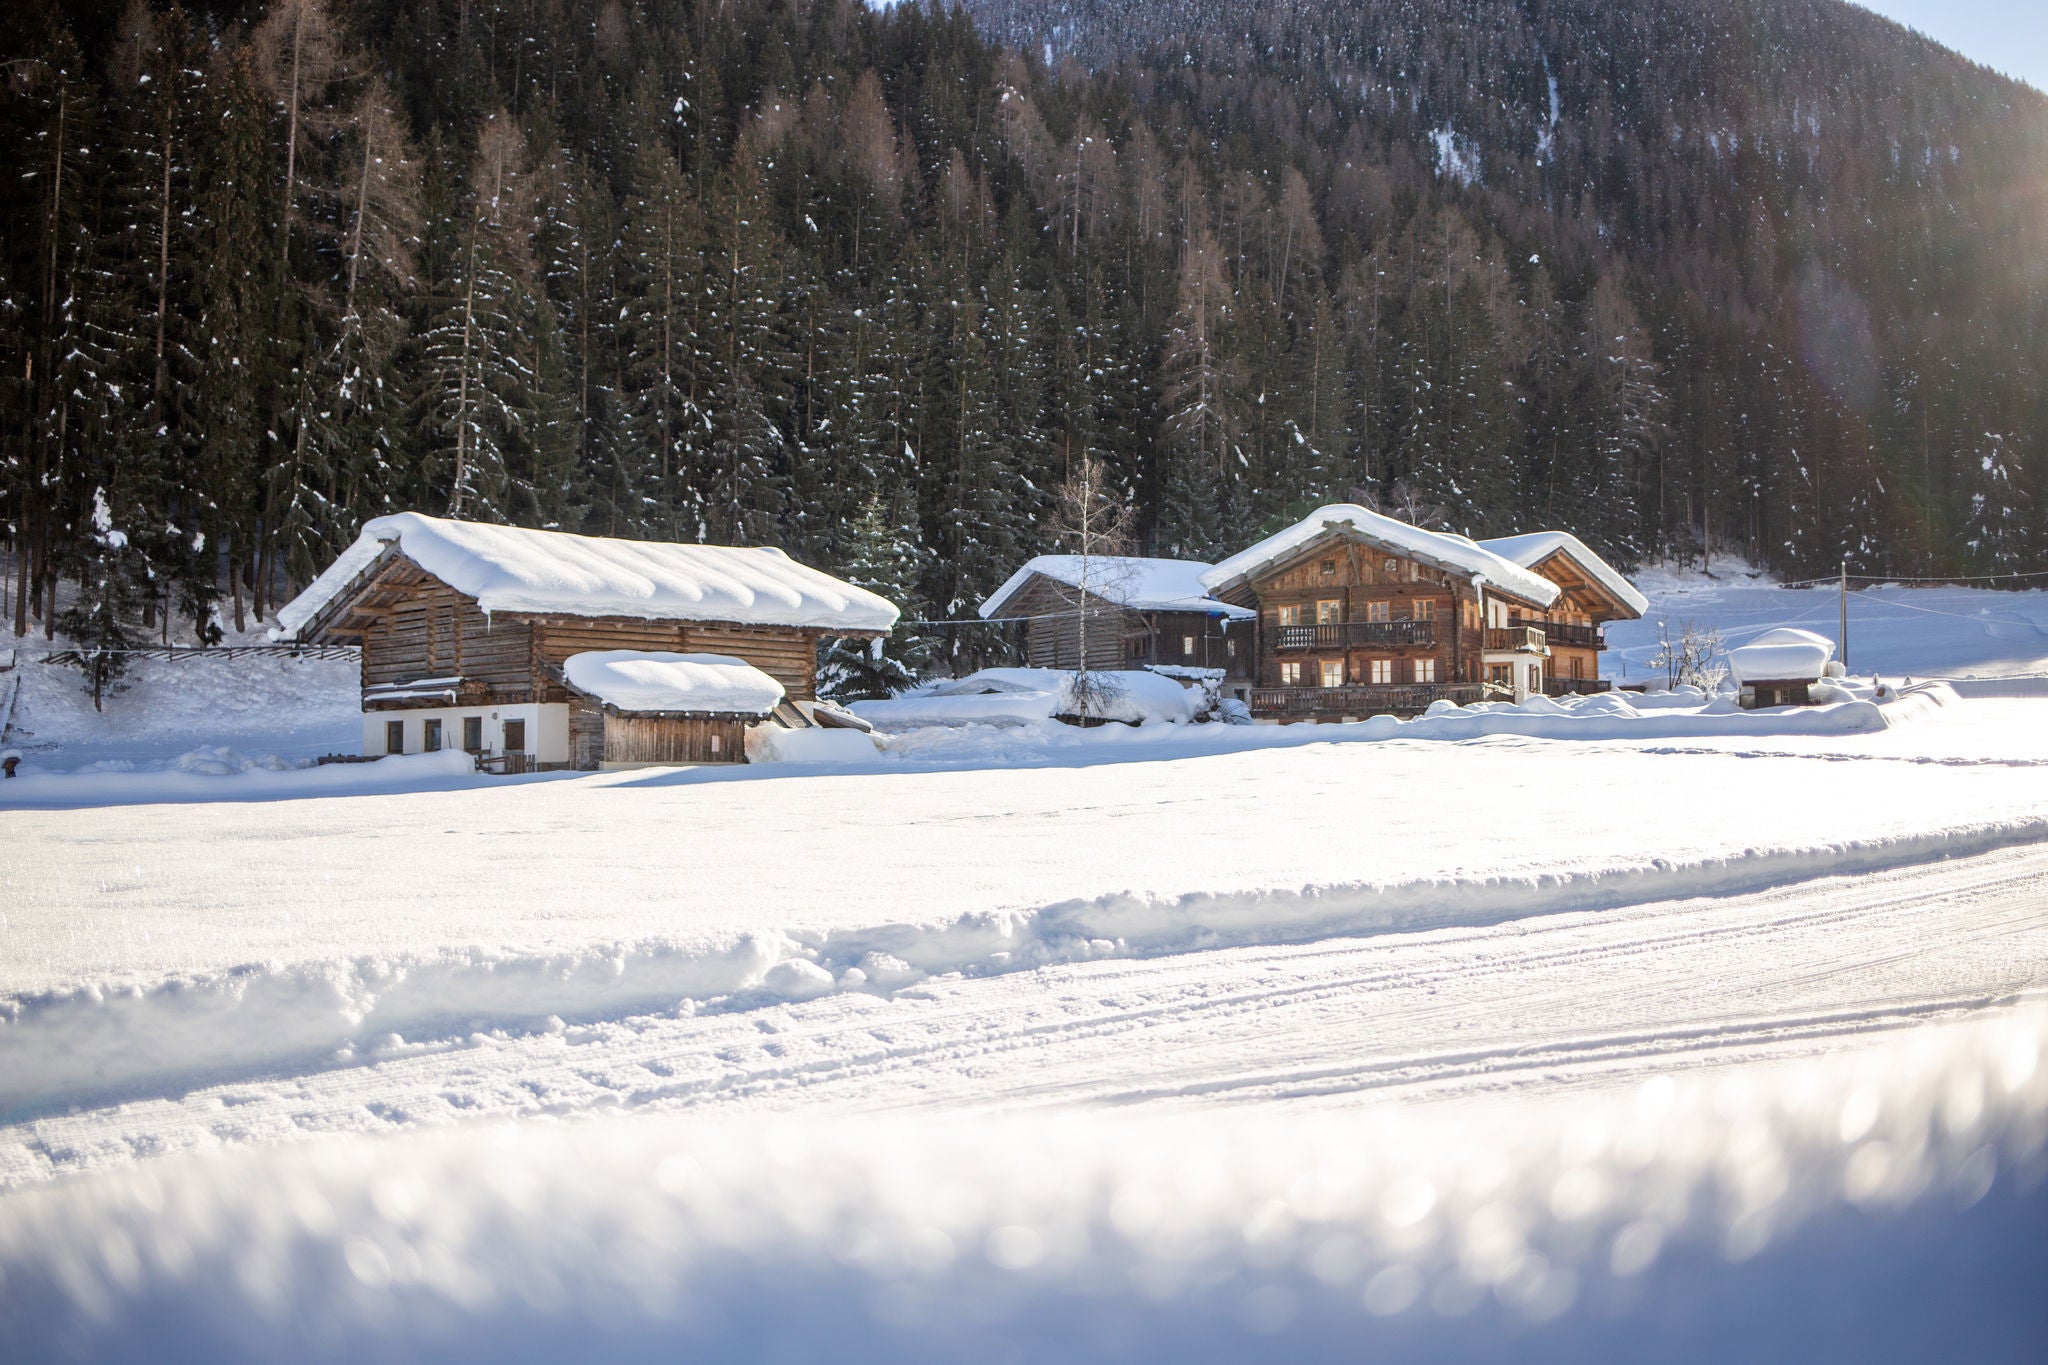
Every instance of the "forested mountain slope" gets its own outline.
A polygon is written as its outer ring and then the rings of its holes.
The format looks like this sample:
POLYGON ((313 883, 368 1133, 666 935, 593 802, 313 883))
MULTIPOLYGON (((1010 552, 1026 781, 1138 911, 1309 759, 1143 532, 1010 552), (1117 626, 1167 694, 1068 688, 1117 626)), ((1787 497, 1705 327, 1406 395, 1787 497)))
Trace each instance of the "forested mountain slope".
POLYGON ((1565 524, 1620 559, 1736 552, 1783 567, 1945 572, 2031 566, 2048 553, 2043 338, 2048 312, 2048 100, 1834 0, 1355 0, 1259 5, 973 0, 969 14, 824 0, 439 0, 113 7, 23 0, 0 60, 0 155, 20 173, 0 188, 0 470, 16 629, 34 627, 53 575, 86 582, 72 632, 117 639, 159 615, 203 619, 216 592, 263 615, 372 516, 397 506, 627 535, 775 542, 905 602, 913 616, 958 614, 1040 547, 1045 492, 1084 451, 1109 462, 1158 553, 1211 555, 1242 545, 1277 515, 1356 488, 1477 535, 1565 524))

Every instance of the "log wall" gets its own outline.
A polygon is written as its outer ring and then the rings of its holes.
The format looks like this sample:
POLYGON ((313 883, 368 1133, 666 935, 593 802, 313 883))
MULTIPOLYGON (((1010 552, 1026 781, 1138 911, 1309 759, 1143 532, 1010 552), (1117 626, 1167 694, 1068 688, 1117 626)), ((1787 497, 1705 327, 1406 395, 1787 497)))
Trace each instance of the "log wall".
POLYGON ((547 618, 535 620, 535 653, 546 701, 567 701, 570 696, 553 675, 572 654, 590 651, 623 650, 728 654, 740 658, 774 677, 793 699, 809 700, 815 698, 817 632, 787 627, 750 627, 650 621, 625 618, 547 618))
POLYGON ((367 687, 428 677, 459 675, 465 679, 464 704, 520 703, 535 700, 532 667, 533 633, 529 622, 513 617, 487 618, 471 600, 433 579, 422 579, 394 606, 369 620, 362 635, 362 686, 367 687))
POLYGON ((745 761, 745 722, 735 718, 703 717, 648 717, 607 714, 602 717, 604 763, 736 763, 745 761))

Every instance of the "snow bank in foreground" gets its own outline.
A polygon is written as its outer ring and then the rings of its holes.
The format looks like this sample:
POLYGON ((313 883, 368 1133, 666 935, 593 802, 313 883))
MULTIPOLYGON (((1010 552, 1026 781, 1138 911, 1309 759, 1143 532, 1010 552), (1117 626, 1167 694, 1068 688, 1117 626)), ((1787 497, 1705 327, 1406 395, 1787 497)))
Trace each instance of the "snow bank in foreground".
POLYGON ((79 1099, 123 1097, 240 1076, 274 1065, 354 1065, 409 1048, 457 1046, 473 1034, 705 1007, 746 1008, 840 991, 888 992, 941 973, 991 975, 1062 962, 1492 923, 1538 914, 1604 909, 1662 899, 1751 891, 1808 877, 1854 874, 2048 839, 2048 815, 1829 844, 1749 848, 1730 856, 1493 876, 1392 882, 1353 881, 1296 889, 1167 895, 1111 894, 1024 909, 974 911, 943 922, 752 932, 690 947, 662 939, 557 952, 459 951, 250 966, 127 985, 102 984, 0 997, 0 1109, 21 1117, 79 1099))
POLYGON ((617 1117, 556 1126, 496 1125, 149 1162, 0 1198, 0 1335, 15 1358, 122 1360, 1176 1360, 1340 1359, 1588 1361, 2039 1359, 2048 1324, 2039 1291, 2048 1270, 2043 1148, 2048 1142, 2048 1012, 2035 1005, 1914 1032, 1826 1060, 1651 1080, 1631 1091, 1497 1107, 1387 1108, 1321 1116, 1259 1110, 1138 1118, 1109 1114, 935 1123, 617 1117))
POLYGON ((40 771, 32 754, 15 780, 0 788, 0 808, 61 808, 148 803, 230 802, 443 790, 505 781, 478 773, 473 757, 458 750, 382 758, 372 762, 318 766, 269 754, 250 757, 225 746, 207 746, 143 765, 124 760, 102 760, 72 773, 40 771))

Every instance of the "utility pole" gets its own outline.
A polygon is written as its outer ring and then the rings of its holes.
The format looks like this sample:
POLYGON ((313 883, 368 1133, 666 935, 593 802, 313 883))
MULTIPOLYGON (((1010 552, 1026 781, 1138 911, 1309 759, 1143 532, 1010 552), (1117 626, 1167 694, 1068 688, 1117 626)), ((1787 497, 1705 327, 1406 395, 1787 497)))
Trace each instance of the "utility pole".
POLYGON ((1849 650, 1846 555, 1841 562, 1840 577, 1839 612, 1839 656, 1845 672, 1848 666, 1849 650))

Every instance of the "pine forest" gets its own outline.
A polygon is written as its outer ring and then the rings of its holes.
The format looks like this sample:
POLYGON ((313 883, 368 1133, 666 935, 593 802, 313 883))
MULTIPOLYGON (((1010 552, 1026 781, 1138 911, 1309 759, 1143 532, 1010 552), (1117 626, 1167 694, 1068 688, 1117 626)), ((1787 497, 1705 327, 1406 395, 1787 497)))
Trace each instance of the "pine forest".
POLYGON ((2013 573, 2048 563, 2048 99, 1836 0, 1272 0, 1257 4, 972 0, 965 9, 811 0, 342 0, 115 5, 13 0, 0 66, 0 508, 11 631, 186 642, 264 621, 378 514, 400 509, 638 538, 772 545, 890 596, 915 620, 964 617, 1049 536, 1054 491, 1086 456, 1100 461, 1148 553, 1214 559, 1322 501, 1359 497, 1473 536, 1568 527, 1618 563, 1747 561, 1792 575, 2013 573))

